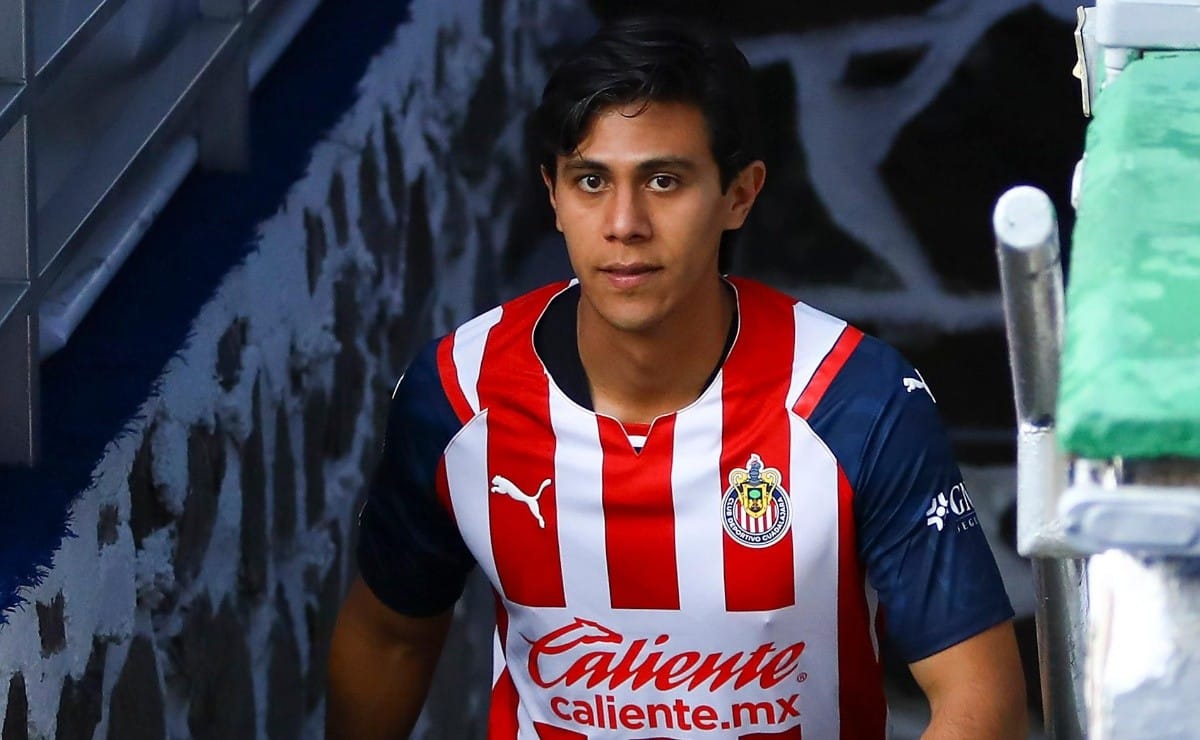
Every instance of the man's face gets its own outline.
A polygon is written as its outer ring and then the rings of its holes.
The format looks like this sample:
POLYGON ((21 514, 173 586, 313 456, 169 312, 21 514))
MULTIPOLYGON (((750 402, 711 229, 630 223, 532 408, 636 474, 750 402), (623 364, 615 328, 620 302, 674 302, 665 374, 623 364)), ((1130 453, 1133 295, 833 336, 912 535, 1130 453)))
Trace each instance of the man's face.
POLYGON ((553 181, 543 172, 556 215, 556 225, 566 238, 569 259, 582 287, 581 321, 599 318, 618 331, 641 333, 655 330, 673 319, 686 321, 693 300, 721 300, 717 262, 720 238, 724 230, 740 227, 762 183, 764 169, 759 161, 742 172, 725 193, 721 192, 719 170, 711 152, 708 130, 701 111, 691 104, 654 102, 646 106, 636 103, 601 110, 573 156, 559 156, 553 181))

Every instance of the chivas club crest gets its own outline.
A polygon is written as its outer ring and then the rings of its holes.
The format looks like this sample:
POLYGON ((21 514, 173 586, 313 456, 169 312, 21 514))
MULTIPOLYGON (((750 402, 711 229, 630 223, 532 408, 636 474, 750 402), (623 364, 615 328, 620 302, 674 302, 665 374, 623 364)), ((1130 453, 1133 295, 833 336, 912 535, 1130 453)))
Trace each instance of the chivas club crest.
POLYGON ((758 548, 770 546, 781 539, 789 528, 791 519, 790 501, 782 485, 782 477, 780 471, 774 468, 764 468, 761 458, 756 454, 751 454, 746 468, 735 468, 729 475, 730 486, 724 495, 723 506, 724 526, 729 535, 742 544, 758 548))

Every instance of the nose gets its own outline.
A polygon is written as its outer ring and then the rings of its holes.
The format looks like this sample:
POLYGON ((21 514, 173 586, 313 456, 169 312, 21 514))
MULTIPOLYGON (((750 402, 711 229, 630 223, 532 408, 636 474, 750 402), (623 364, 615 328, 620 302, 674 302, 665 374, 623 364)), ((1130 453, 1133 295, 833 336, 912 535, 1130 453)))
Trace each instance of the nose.
POLYGON ((605 238, 610 241, 625 243, 637 243, 649 239, 652 234, 651 221, 644 194, 637 188, 629 187, 625 188, 617 187, 609 200, 605 226, 605 238))

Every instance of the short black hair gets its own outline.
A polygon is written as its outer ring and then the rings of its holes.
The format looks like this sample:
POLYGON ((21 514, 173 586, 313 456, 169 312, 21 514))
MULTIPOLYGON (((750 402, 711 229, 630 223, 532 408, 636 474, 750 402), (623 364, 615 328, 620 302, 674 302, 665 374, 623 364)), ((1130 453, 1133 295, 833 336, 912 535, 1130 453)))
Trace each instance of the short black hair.
POLYGON ((702 113, 708 129, 711 151, 718 166, 723 192, 745 166, 762 157, 751 64, 730 39, 699 23, 663 16, 632 16, 610 22, 555 69, 549 79, 531 121, 539 164, 554 178, 558 156, 573 155, 598 112, 617 104, 671 102, 694 104, 702 113))

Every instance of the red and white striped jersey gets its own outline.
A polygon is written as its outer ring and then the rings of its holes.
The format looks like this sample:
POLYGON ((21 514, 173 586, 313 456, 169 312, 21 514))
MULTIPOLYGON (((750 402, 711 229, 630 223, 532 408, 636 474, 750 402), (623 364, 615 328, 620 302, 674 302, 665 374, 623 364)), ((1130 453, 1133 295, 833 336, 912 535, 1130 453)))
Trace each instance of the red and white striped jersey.
MULTIPOLYGON (((490 733, 492 738, 883 738, 886 716, 875 629, 877 600, 860 549, 856 496, 846 467, 810 421, 827 390, 864 336, 851 326, 752 281, 732 280, 738 299, 738 330, 723 365, 694 403, 633 431, 571 399, 558 385, 535 349, 533 329, 549 304, 567 285, 548 286, 478 317, 437 343, 435 373, 457 427, 435 444, 441 448, 429 477, 444 524, 460 537, 443 560, 477 563, 496 591, 497 617, 490 733)), ((363 513, 363 576, 382 599, 390 590, 383 540, 370 532, 392 516, 395 489, 424 485, 403 473, 389 485, 377 484, 363 513)), ((406 559, 428 573, 430 584, 409 585, 437 593, 440 564, 428 553, 406 559)), ((969 626, 976 632, 1007 617, 1005 604, 969 626)), ((384 600, 409 613, 420 613, 404 595, 384 600)), ((872 416, 856 434, 865 439, 873 430, 872 416)), ((419 456, 420 438, 407 443, 407 454, 419 456)), ((920 519, 914 537, 934 529, 920 519)), ((938 493, 920 491, 920 507, 938 493)))

